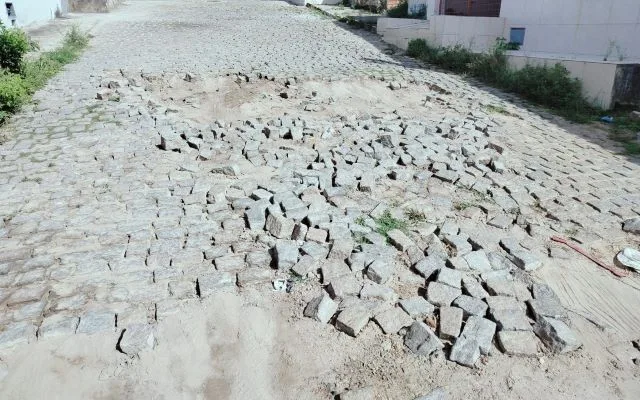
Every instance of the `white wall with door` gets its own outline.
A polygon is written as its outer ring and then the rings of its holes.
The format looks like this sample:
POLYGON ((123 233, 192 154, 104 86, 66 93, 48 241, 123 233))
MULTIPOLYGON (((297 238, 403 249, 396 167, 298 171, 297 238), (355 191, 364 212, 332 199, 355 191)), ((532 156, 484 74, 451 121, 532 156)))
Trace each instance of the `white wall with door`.
POLYGON ((524 54, 545 57, 556 57, 567 59, 594 61, 635 62, 640 61, 640 0, 502 0, 500 16, 506 19, 505 38, 523 38, 520 50, 524 54))
POLYGON ((7 26, 24 26, 40 22, 44 22, 55 18, 57 10, 63 10, 61 0, 0 0, 0 21, 7 26))

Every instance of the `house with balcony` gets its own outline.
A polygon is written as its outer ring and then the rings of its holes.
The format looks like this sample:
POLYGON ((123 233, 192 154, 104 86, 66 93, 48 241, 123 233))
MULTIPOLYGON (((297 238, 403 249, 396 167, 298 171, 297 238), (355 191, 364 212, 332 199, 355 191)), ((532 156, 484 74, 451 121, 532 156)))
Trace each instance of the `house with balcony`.
POLYGON ((582 80, 586 96, 596 105, 609 108, 617 103, 640 104, 640 0, 420 0, 409 0, 409 12, 423 12, 426 18, 418 20, 382 18, 378 20, 377 30, 384 40, 405 49, 410 40, 418 38, 424 39, 433 46, 447 46, 462 45, 478 52, 489 50, 496 43, 496 39, 503 38, 518 50, 508 51, 509 64, 515 68, 530 64, 548 64, 561 63, 576 77, 582 80))

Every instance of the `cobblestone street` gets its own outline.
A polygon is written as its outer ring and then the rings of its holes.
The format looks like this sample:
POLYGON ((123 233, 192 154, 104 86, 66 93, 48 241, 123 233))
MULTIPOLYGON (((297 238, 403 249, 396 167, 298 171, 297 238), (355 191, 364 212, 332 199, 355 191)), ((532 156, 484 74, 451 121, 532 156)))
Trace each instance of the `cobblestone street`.
POLYGON ((612 265, 619 250, 640 245, 640 165, 596 126, 572 124, 510 97, 456 76, 425 67, 387 47, 374 33, 350 28, 307 8, 274 1, 131 0, 111 13, 92 18, 90 47, 80 59, 51 80, 30 104, 0 129, 0 363, 0 398, 40 398, 53 391, 62 398, 142 398, 327 399, 350 390, 353 398, 413 399, 441 386, 454 398, 525 399, 535 389, 541 398, 567 399, 638 398, 640 308, 640 280, 635 272, 621 279, 549 238, 563 235, 612 265), (291 293, 272 289, 277 278, 292 286, 291 293), (34 372, 43 382, 30 385, 34 372))

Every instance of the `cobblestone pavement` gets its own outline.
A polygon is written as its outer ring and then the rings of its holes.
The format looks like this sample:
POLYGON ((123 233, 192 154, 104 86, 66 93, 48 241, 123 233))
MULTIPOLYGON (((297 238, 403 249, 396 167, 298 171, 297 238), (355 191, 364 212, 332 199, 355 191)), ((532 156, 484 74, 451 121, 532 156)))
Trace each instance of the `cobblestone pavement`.
MULTIPOLYGON (((217 2, 136 1, 106 17, 94 28, 91 49, 35 96, 36 104, 27 107, 4 128, 5 141, 0 148, 0 302, 0 346, 10 346, 50 335, 113 331, 134 323, 152 322, 176 311, 182 299, 203 297, 223 287, 272 280, 274 271, 256 266, 290 267, 298 262, 298 249, 288 255, 286 225, 307 218, 316 201, 329 204, 343 214, 317 212, 304 239, 310 244, 302 254, 328 253, 329 240, 351 239, 352 233, 371 234, 371 227, 356 227, 358 216, 375 216, 377 202, 385 200, 393 212, 392 194, 424 211, 434 229, 449 246, 507 252, 522 265, 563 262, 573 256, 546 242, 553 233, 572 237, 587 247, 607 243, 638 243, 620 228, 623 220, 640 215, 640 168, 637 161, 615 153, 614 145, 573 125, 565 128, 451 75, 420 68, 413 61, 387 53, 373 33, 346 30, 329 19, 285 3, 249 1, 217 2), (414 118, 393 122, 401 113, 337 119, 308 118, 304 130, 277 114, 273 124, 255 120, 220 122, 206 128, 171 117, 171 108, 152 105, 142 87, 169 73, 198 76, 232 75, 242 81, 267 76, 293 87, 296 80, 369 78, 424 88, 434 106, 424 120, 414 118), (289 140, 296 134, 326 139, 325 145, 287 145, 265 142, 263 131, 269 125, 272 132, 287 129, 278 139, 289 140), (406 132, 412 123, 447 136, 420 142, 406 132), (520 118, 491 117, 483 106, 498 103, 520 118), (404 152, 382 151, 375 140, 403 146, 404 152), (102 93, 116 101, 96 100, 100 85, 121 88, 102 93), (366 145, 357 149, 345 135, 359 135, 366 145), (380 126, 384 139, 366 132, 365 125, 380 126), (401 162, 374 164, 390 155, 401 162), (516 238, 515 248, 500 239, 516 238), (266 208, 275 217, 264 222, 266 208), (303 187, 318 187, 318 192, 305 191, 303 187), (283 209, 274 211, 270 199, 283 209), (343 131, 325 133, 336 126, 343 131)), ((638 313, 617 317, 586 304, 588 310, 625 334, 640 328, 638 313)), ((623 291, 638 284, 637 278, 627 278, 627 285, 623 291)), ((400 237, 395 246, 406 254, 406 249, 400 237)))

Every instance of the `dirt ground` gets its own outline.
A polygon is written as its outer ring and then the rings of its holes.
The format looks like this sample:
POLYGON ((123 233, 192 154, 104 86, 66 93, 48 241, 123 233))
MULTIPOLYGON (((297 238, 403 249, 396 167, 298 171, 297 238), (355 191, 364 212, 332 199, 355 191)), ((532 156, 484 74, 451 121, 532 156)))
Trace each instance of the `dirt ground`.
MULTIPOLYGON (((509 357, 494 349, 493 354, 482 358, 477 369, 464 368, 439 357, 430 359, 409 354, 399 335, 384 335, 372 321, 357 338, 348 337, 330 325, 322 325, 302 316, 303 307, 319 290, 312 282, 297 282, 291 294, 275 292, 268 287, 218 294, 203 301, 193 300, 158 325, 158 347, 132 358, 116 351, 117 334, 56 338, 39 341, 0 356, 0 399, 118 399, 129 398, 168 399, 328 399, 347 389, 375 385, 379 399, 411 399, 443 386, 452 399, 638 399, 640 393, 640 360, 631 340, 639 338, 640 316, 636 308, 640 286, 637 277, 620 281, 576 256, 561 263, 547 264, 532 276, 551 285, 571 312, 572 325, 584 343, 583 349, 567 355, 540 354, 535 358, 509 357)), ((190 84, 177 75, 148 80, 151 107, 166 106, 190 120, 208 124, 215 120, 266 117, 287 113, 304 115, 307 104, 317 105, 316 118, 394 110, 404 115, 439 115, 447 112, 446 101, 425 103, 426 95, 436 98, 447 89, 410 84, 404 89, 390 92, 387 82, 366 79, 344 82, 293 81, 290 85, 264 80, 248 83, 237 77, 198 78, 190 84)), ((496 116, 505 124, 517 124, 523 110, 507 105, 515 116, 496 116)), ((617 244, 598 249, 608 258, 613 257, 617 244)), ((496 97, 488 103, 503 104, 496 97)))

